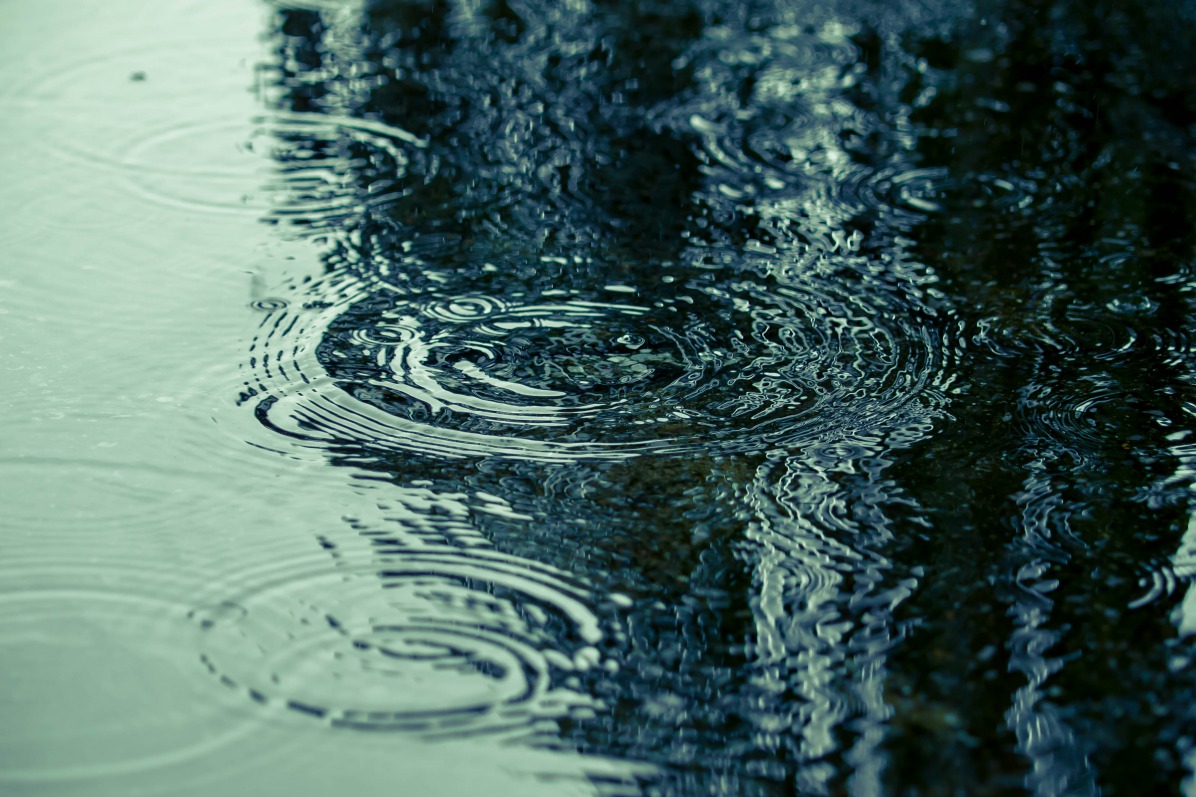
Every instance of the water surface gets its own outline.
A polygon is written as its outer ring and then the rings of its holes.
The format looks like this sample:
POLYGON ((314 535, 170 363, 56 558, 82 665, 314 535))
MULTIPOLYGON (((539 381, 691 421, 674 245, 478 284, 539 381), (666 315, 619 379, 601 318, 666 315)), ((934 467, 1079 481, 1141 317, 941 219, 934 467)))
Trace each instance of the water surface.
POLYGON ((1192 14, 1172 5, 713 2, 229 2, 160 8, 128 2, 91 8, 17 3, 35 37, 7 35, 5 202, 7 434, 0 654, 9 677, 0 779, 17 793, 390 793, 398 782, 419 793, 780 794, 1178 794, 1192 787, 1190 520, 1192 102, 1192 14))

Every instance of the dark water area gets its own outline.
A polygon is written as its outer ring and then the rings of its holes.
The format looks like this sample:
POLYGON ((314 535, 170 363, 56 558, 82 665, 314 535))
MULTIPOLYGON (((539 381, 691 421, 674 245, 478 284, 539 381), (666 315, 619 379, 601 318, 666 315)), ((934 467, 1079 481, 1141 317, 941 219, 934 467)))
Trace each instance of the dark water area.
MULTIPOLYGON (((0 569, 0 644, 13 727, 0 737, 0 781, 22 794, 323 794, 347 784, 356 792, 449 794, 1128 795, 1196 793, 1196 638, 1192 327, 1196 248, 1196 8, 1181 3, 839 2, 372 0, 363 4, 277 1, 259 9, 261 54, 201 61, 252 100, 217 121, 161 60, 177 44, 95 58, 148 104, 47 78, 9 99, 28 138, 73 103, 76 124, 94 126, 101 106, 129 121, 70 162, 104 166, 145 200, 144 225, 105 244, 123 255, 159 235, 162 255, 125 279, 132 323, 70 334, 107 352, 154 329, 163 357, 121 362, 86 380, 94 394, 70 404, 38 378, 14 393, 11 415, 28 430, 10 457, 13 561, 0 569), (48 650, 74 634, 111 657, 111 689, 134 720, 78 723, 77 703, 55 697, 69 679, 48 650), (78 430, 54 454, 48 406, 101 430, 134 417, 139 448, 85 455, 78 430), (111 651, 147 653, 183 685, 154 681, 111 651), (82 726, 114 750, 72 761, 82 726), (127 383, 153 372, 158 394, 130 395, 127 383)), ((16 281, 13 330, 44 323, 43 289, 16 281)), ((4 236, 35 253, 25 221, 14 199, 4 236)), ((85 319, 91 287, 60 301, 85 319)), ((58 255, 65 274, 94 254, 58 255)), ((127 267, 96 261, 105 285, 127 267)))

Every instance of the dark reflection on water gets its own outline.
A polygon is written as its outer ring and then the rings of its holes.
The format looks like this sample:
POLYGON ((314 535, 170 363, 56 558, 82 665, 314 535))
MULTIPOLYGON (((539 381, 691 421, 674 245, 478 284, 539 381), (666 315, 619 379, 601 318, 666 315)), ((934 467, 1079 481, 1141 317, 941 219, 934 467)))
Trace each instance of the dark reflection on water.
POLYGON ((326 251, 326 274, 298 275, 286 300, 270 304, 248 361, 244 402, 285 446, 318 450, 375 489, 384 520, 353 519, 320 539, 330 569, 274 573, 204 620, 209 668, 229 686, 334 725, 436 734, 497 733, 660 765, 663 774, 643 787, 673 793, 1138 793, 1178 789, 1190 743, 1189 614, 1179 605, 1191 567, 1181 549, 1189 507, 1189 294, 1192 88, 1184 63, 1191 21, 1177 10, 1075 4, 810 8, 794 3, 498 2, 372 2, 363 13, 282 8, 277 14, 276 114, 261 123, 278 163, 276 224, 326 251))
POLYGON ((1179 603, 1189 569, 1179 553, 1190 510, 1191 359, 1192 153, 1191 10, 1170 4, 1006 4, 958 28, 951 39, 928 39, 918 47, 934 68, 936 98, 917 117, 924 163, 947 168, 954 178, 942 201, 949 211, 926 224, 919 249, 958 301, 971 352, 961 363, 969 394, 951 407, 955 418, 901 466, 900 478, 921 501, 928 533, 905 538, 897 557, 942 572, 902 608, 919 628, 902 655, 909 711, 951 707, 953 723, 893 738, 894 777, 907 780, 929 765, 960 789, 1026 771, 1006 784, 1045 794, 1140 793, 1177 790, 1192 728, 1190 650, 1179 603))

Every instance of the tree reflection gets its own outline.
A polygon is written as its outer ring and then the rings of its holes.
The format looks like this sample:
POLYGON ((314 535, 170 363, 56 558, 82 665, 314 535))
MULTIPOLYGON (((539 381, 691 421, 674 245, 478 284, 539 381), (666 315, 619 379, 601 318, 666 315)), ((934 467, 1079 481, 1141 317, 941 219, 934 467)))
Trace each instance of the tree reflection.
MULTIPOLYGON (((715 3, 377 2, 357 14, 279 10, 277 104, 291 118, 331 120, 318 136, 288 127, 281 207, 275 219, 324 241, 329 279, 308 289, 309 304, 336 309, 316 348, 323 374, 371 420, 356 431, 343 417, 322 431, 315 413, 293 426, 325 433, 332 461, 412 494, 490 496, 493 511, 462 510, 471 528, 501 552, 576 575, 602 594, 628 597, 600 606, 603 667, 553 670, 552 678, 603 707, 554 715, 540 742, 662 764, 661 789, 678 793, 1090 793, 1179 780, 1187 703, 1166 585, 1188 575, 1173 557, 1189 512, 1188 427, 1192 87, 1183 68, 1191 25, 1181 8, 1005 2, 964 8, 715 3), (385 427, 388 413, 422 436, 416 448, 385 427), (310 213, 313 190, 333 211, 310 213)), ((409 516, 340 541, 372 550, 383 583, 410 554, 409 516)), ((570 633, 547 622, 546 651, 570 633)))

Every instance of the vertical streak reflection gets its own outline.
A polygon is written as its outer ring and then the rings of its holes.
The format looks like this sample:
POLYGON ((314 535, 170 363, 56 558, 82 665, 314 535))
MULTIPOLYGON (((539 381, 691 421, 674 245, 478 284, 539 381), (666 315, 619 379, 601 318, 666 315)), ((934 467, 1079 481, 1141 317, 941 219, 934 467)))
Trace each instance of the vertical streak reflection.
POLYGON ((883 445, 877 437, 837 442, 834 453, 816 447, 798 455, 773 457, 758 471, 752 498, 758 504, 746 536, 752 547, 755 631, 754 644, 759 684, 790 710, 785 720, 800 739, 797 749, 799 793, 830 794, 838 772, 832 762, 837 753, 851 763, 850 787, 855 794, 881 794, 884 759, 880 748, 892 710, 886 695, 885 661, 890 650, 901 640, 904 631, 894 618, 894 609, 917 588, 917 571, 899 577, 882 551, 894 533, 885 507, 892 500, 883 445))
POLYGON ((1060 583, 1051 576, 1052 567, 1065 568, 1071 557, 1051 540, 1053 534, 1068 534, 1066 510, 1050 477, 1043 470, 1033 466, 1022 493, 1015 498, 1022 511, 1017 524, 1023 533, 1011 546, 1011 559, 1018 564, 1014 578, 1013 603, 1009 610, 1014 626, 1009 641, 1010 652, 1009 669, 1022 674, 1028 682, 1013 694, 1007 720, 1017 739, 1018 752, 1027 757, 1032 765, 1024 780, 1027 791, 1036 795, 1093 795, 1099 793, 1087 753, 1077 737, 1042 693, 1049 678, 1063 667, 1063 662, 1051 657, 1051 650, 1062 638, 1061 632, 1049 626, 1053 604, 1050 594, 1060 583))

